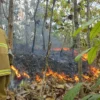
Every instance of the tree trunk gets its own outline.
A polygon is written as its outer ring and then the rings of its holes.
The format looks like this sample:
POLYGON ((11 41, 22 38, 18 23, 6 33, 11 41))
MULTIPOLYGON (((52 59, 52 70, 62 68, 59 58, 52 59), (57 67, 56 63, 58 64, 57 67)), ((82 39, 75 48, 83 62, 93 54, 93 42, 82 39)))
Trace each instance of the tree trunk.
MULTIPOLYGON (((90 11, 89 6, 89 0, 87 0, 87 23, 89 20, 90 11)), ((90 40, 89 36, 90 32, 89 26, 88 25, 87 37, 87 42, 89 49, 90 47, 90 40)))
MULTIPOLYGON (((78 20, 77 7, 77 0, 74 0, 74 22, 75 30, 77 30, 79 25, 78 24, 78 20)), ((77 48, 78 46, 77 45, 78 39, 78 35, 77 37, 73 39, 73 48, 77 48)))
POLYGON ((9 45, 12 50, 13 46, 13 0, 10 0, 9 3, 9 10, 8 23, 8 39, 9 45))
POLYGON ((49 33, 48 46, 46 56, 46 67, 48 67, 48 59, 50 54, 51 44, 52 44, 51 41, 51 33, 52 23, 53 13, 56 0, 53 0, 53 4, 51 12, 50 23, 49 33))
POLYGON ((28 48, 27 50, 28 46, 28 22, 27 24, 28 16, 28 2, 29 1, 25 0, 25 17, 26 15, 25 24, 25 34, 26 44, 25 48, 26 47, 25 49, 27 52, 28 48))
MULTIPOLYGON (((75 30, 77 30, 79 26, 78 23, 78 19, 77 6, 77 0, 74 0, 74 20, 75 30)), ((78 48, 78 51, 80 54, 81 50, 80 37, 81 36, 77 36, 75 40, 74 38, 74 44, 75 42, 74 46, 75 44, 78 48)), ((81 83, 82 80, 82 62, 81 59, 78 63, 78 67, 79 79, 81 83)))
POLYGON ((56 0, 53 0, 53 6, 51 12, 50 22, 49 33, 48 46, 49 49, 49 45, 51 44, 51 32, 52 24, 53 12, 56 0))
MULTIPOLYGON (((77 4, 77 0, 74 0, 74 20, 75 30, 77 30, 79 26, 78 21, 78 16, 77 9, 78 5, 77 4)), ((78 70, 79 82, 82 82, 82 73, 83 75, 82 66, 82 61, 81 58, 78 62, 78 70)), ((80 36, 79 34, 76 38, 77 39, 73 42, 75 42, 78 49, 78 53, 82 52, 81 51, 81 47, 80 36), (76 42, 76 40, 77 40, 77 41, 76 42)), ((80 92, 80 96, 81 98, 84 94, 83 87, 80 92)))
POLYGON ((36 8, 34 14, 34 35, 32 48, 32 52, 34 52, 35 45, 36 35, 36 16, 38 8, 40 1, 41 0, 38 0, 37 3, 36 8))
POLYGON ((44 19, 42 29, 43 42, 43 50, 45 50, 45 40, 44 31, 44 27, 46 22, 47 16, 47 12, 48 4, 48 0, 46 0, 46 6, 44 19))
POLYGON ((49 35, 48 46, 51 40, 51 31, 52 23, 53 11, 55 3, 55 0, 53 0, 53 6, 51 12, 50 25, 49 31, 49 35))
MULTIPOLYGON (((79 25, 78 24, 78 19, 77 6, 77 0, 75 0, 73 1, 74 7, 74 16, 72 21, 74 22, 72 22, 74 26, 73 29, 73 34, 75 30, 77 30, 79 25)), ((74 53, 74 49, 77 48, 78 48, 78 44, 77 44, 79 40, 78 41, 79 37, 79 36, 75 37, 74 36, 72 43, 72 48, 71 46, 72 50, 72 54, 73 58, 75 58, 74 53)))
MULTIPOLYGON (((51 13, 50 23, 49 34, 48 47, 46 55, 46 60, 45 65, 46 63, 45 68, 45 69, 43 77, 42 86, 40 92, 40 97, 42 97, 44 93, 43 88, 44 82, 46 78, 45 75, 46 77, 46 73, 49 66, 48 62, 49 54, 50 56, 51 43, 51 32, 52 22, 53 12, 56 0, 53 0, 53 5, 51 13)), ((41 100, 43 100, 42 98, 41 100)))

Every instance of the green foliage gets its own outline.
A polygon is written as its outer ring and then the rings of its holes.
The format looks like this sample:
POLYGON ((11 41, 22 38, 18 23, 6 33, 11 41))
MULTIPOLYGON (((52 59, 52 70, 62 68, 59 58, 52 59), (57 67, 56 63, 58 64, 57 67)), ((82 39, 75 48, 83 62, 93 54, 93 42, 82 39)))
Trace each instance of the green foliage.
POLYGON ((95 38, 95 42, 91 49, 88 53, 88 63, 91 64, 94 60, 96 57, 97 53, 100 49, 100 42, 99 38, 96 38, 96 36, 100 34, 100 21, 96 23, 90 33, 90 39, 93 43, 95 38))
POLYGON ((99 22, 95 24, 93 29, 91 30, 90 34, 90 38, 91 40, 97 36, 97 34, 100 34, 100 20, 99 22))
POLYGON ((94 60, 96 57, 96 55, 98 50, 98 46, 93 46, 89 52, 88 53, 88 63, 91 64, 94 60))
MULTIPOLYGON (((75 58, 75 61, 79 61, 79 60, 82 56, 83 54, 88 52, 88 63, 91 64, 93 62, 97 55, 97 53, 100 49, 100 42, 99 38, 96 38, 97 35, 100 34, 100 22, 97 22, 94 26, 90 33, 90 39, 92 44, 93 44, 92 42, 94 42, 94 44, 93 46, 85 51, 84 51, 75 58), (95 43, 94 41, 95 39, 95 43)), ((81 30, 82 32, 83 27, 85 27, 89 25, 89 23, 90 25, 92 21, 93 23, 93 19, 91 20, 85 24, 81 27, 76 30, 73 35, 74 36, 76 36, 81 30)))
MULTIPOLYGON (((100 15, 98 18, 97 16, 95 17, 92 19, 91 19, 87 22, 83 24, 82 25, 82 26, 77 29, 74 33, 73 36, 75 37, 76 36, 84 29, 88 26, 94 23, 94 21, 99 19, 100 17, 100 15)), ((100 26, 99 27, 97 26, 100 24, 99 21, 96 25, 95 23, 95 27, 92 29, 90 37, 91 36, 93 35, 93 32, 97 32, 96 33, 96 35, 98 31, 97 30, 95 31, 96 28, 98 28, 96 27, 100 28, 100 26)), ((100 32, 100 29, 99 30, 100 32)))
POLYGON ((79 27, 74 33, 73 35, 74 37, 79 34, 82 30, 82 27, 79 27))
POLYGON ((74 99, 79 92, 81 88, 81 86, 84 84, 81 83, 76 84, 72 89, 71 89, 66 93, 63 99, 64 100, 74 100, 74 99))
POLYGON ((91 94, 86 96, 81 100, 100 100, 100 94, 91 94))
POLYGON ((66 8, 67 4, 68 3, 64 0, 61 0, 61 6, 65 8, 66 8))

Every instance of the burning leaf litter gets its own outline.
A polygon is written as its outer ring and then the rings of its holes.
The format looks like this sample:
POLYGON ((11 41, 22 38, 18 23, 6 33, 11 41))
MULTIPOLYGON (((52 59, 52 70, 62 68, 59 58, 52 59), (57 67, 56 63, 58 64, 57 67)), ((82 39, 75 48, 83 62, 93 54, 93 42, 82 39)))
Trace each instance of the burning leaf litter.
MULTIPOLYGON (((14 100, 15 97, 16 99, 17 100, 41 100, 42 97, 43 99, 44 100, 63 100, 63 95, 64 97, 65 92, 72 88, 73 88, 74 84, 75 84, 80 81, 79 80, 78 76, 76 75, 72 78, 67 75, 63 74, 65 73, 58 74, 60 73, 55 72, 49 68, 46 73, 46 79, 44 80, 42 78, 38 75, 35 76, 35 80, 29 83, 28 83, 25 81, 21 84, 20 89, 19 87, 16 91, 12 92, 10 92, 8 93, 8 97, 9 99, 7 100, 14 100), (42 86, 43 83, 43 92, 42 90, 43 94, 41 98, 40 94, 42 86), (42 82, 44 81, 44 83, 42 82)), ((100 73, 100 70, 97 68, 91 66, 90 69, 90 73, 89 71, 88 75, 83 75, 83 79, 86 83, 87 81, 87 85, 84 85, 84 92, 85 90, 87 91, 91 91, 89 87, 91 86, 92 82, 98 78, 100 73)), ((22 74, 13 66, 11 66, 12 70, 15 71, 17 78, 22 77, 24 74, 24 77, 28 78, 32 78, 29 75, 24 72, 22 74)), ((80 100, 79 98, 75 98, 75 100, 80 100)), ((44 72, 41 73, 44 74, 44 72)))
POLYGON ((22 76, 29 79, 31 77, 25 72, 21 72, 21 73, 17 70, 19 69, 16 69, 12 64, 11 68, 15 73, 17 78, 21 78, 22 76))
MULTIPOLYGON (((73 88, 74 84, 77 84, 75 83, 79 82, 79 78, 78 75, 74 75, 73 77, 69 77, 71 76, 64 74, 66 73, 60 73, 56 72, 49 68, 48 69, 46 73, 45 72, 46 77, 45 80, 42 78, 44 74, 44 72, 41 72, 42 75, 36 74, 34 79, 36 80, 32 80, 33 78, 32 76, 28 75, 28 73, 19 71, 16 67, 12 66, 11 65, 11 69, 15 72, 17 78, 20 79, 22 77, 26 78, 27 79, 31 80, 29 83, 25 80, 22 80, 22 81, 19 86, 20 87, 15 90, 16 91, 10 92, 9 90, 8 95, 8 100, 15 100, 13 99, 18 100, 63 100, 63 98, 65 94, 65 92, 66 92, 72 88, 73 88), (41 96, 41 90, 43 87, 42 94, 41 96)), ((98 68, 91 66, 90 68, 89 66, 89 70, 88 74, 84 74, 82 75, 83 79, 83 81, 87 83, 88 84, 84 84, 84 90, 86 94, 90 92, 91 92, 91 88, 90 90, 91 84, 95 83, 93 81, 97 79, 99 77, 100 71, 98 68)), ((83 62, 84 61, 88 61, 87 60, 88 55, 86 54, 85 53, 82 57, 83 62)), ((54 49, 52 50, 54 51, 59 51, 62 49, 56 48, 54 49)), ((64 51, 70 51, 70 49, 68 48, 63 48, 64 51)), ((78 96, 74 99, 76 100, 80 100, 80 98, 78 96)), ((76 55, 78 54, 77 51, 74 51, 75 56, 76 55)))

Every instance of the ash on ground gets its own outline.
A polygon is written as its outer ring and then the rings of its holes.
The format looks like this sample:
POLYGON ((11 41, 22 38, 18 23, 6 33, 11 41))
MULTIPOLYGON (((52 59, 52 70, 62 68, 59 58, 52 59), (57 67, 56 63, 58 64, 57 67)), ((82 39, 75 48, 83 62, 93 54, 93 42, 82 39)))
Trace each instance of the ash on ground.
MULTIPOLYGON (((28 73, 31 77, 35 77, 35 74, 40 73, 42 72, 45 67, 45 58, 46 52, 42 50, 34 50, 36 51, 32 54, 15 54, 14 64, 16 68, 17 68, 21 71, 24 71, 28 73)), ((52 70, 57 72, 59 73, 63 72, 68 75, 72 76, 76 74, 77 74, 78 71, 77 64, 74 60, 74 58, 72 54, 72 51, 63 51, 61 55, 59 51, 52 51, 50 52, 49 61, 49 66, 52 70)), ((83 62, 83 72, 86 73, 88 69, 88 65, 87 62, 83 62)))

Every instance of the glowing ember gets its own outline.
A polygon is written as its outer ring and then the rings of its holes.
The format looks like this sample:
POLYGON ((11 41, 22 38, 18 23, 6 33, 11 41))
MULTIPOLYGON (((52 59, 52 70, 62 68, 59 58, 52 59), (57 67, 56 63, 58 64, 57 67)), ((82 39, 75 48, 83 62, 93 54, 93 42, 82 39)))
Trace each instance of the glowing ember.
POLYGON ((21 75, 17 69, 12 65, 11 68, 15 73, 18 79, 19 78, 21 77, 21 75))
POLYGON ((79 82, 79 79, 77 75, 75 75, 74 78, 75 82, 79 82))
POLYGON ((83 75, 83 78, 86 80, 91 80, 91 78, 89 76, 85 75, 83 75))
POLYGON ((66 80, 67 79, 65 74, 63 73, 59 74, 57 73, 58 78, 62 80, 66 80))
POLYGON ((25 72, 24 71, 23 76, 29 79, 31 77, 25 72))
POLYGON ((94 67, 90 67, 90 71, 94 77, 98 78, 100 74, 100 69, 94 67))
POLYGON ((88 54, 83 54, 82 59, 83 61, 87 61, 88 57, 88 54))
MULTIPOLYGON (((61 51, 62 48, 53 48, 50 50, 57 51, 61 51)), ((64 51, 69 51, 71 49, 69 48, 63 48, 64 51)))
POLYGON ((64 51, 69 51, 71 49, 69 48, 63 48, 64 51))
POLYGON ((41 82, 42 79, 41 79, 39 75, 35 75, 37 76, 35 78, 37 82, 41 82))
POLYGON ((49 67, 48 70, 46 74, 46 76, 48 76, 53 75, 54 77, 53 73, 54 73, 49 67))

